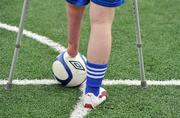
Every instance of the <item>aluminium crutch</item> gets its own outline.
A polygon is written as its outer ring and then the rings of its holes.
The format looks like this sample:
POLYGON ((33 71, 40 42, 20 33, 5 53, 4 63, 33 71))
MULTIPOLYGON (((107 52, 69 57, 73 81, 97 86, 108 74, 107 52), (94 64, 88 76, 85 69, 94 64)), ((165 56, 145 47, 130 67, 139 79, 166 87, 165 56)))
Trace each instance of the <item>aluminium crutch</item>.
POLYGON ((136 0, 132 0, 133 4, 132 2, 133 12, 135 26, 136 38, 136 43, 138 52, 138 56, 139 64, 140 72, 141 86, 146 87, 147 85, 145 78, 145 73, 144 64, 143 57, 142 44, 141 37, 140 22, 139 18, 138 5, 138 1, 136 0))
POLYGON ((16 64, 18 57, 20 49, 22 36, 24 28, 25 17, 26 19, 29 4, 29 0, 24 0, 22 11, 21 16, 19 27, 19 29, 16 40, 16 46, 15 48, 13 57, 10 70, 9 75, 8 81, 5 87, 6 90, 10 90, 12 88, 12 84, 13 76, 15 72, 16 64))

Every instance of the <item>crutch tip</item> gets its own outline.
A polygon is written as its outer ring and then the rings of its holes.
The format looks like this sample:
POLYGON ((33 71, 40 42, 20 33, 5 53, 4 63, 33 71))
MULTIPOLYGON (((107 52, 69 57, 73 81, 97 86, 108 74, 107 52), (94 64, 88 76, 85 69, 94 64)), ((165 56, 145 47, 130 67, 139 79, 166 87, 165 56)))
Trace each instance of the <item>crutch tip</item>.
POLYGON ((147 82, 145 81, 141 81, 141 86, 145 88, 147 87, 147 82))
POLYGON ((12 88, 12 83, 7 83, 4 88, 6 89, 4 90, 11 90, 12 88))

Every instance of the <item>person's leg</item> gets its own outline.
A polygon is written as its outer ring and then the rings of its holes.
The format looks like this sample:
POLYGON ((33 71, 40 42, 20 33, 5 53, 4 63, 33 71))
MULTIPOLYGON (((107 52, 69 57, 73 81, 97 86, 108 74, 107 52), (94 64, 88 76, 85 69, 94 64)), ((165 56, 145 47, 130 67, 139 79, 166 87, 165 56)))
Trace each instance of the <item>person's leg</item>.
POLYGON ((75 57, 77 55, 79 48, 79 41, 81 28, 82 18, 84 13, 85 7, 86 6, 76 6, 70 3, 67 3, 67 9, 68 25, 68 46, 67 50, 68 54, 72 57, 75 57))
POLYGON ((107 64, 110 56, 111 50, 111 30, 115 12, 115 7, 118 6, 122 5, 124 2, 124 0, 91 0, 90 8, 91 28, 90 38, 88 48, 87 55, 88 59, 87 64, 87 78, 85 91, 84 100, 84 107, 87 108, 93 108, 97 106, 107 99, 107 94, 106 90, 101 87, 103 78, 104 78, 107 68, 107 64))
POLYGON ((92 2, 91 1, 90 10, 91 26, 90 41, 89 39, 88 50, 88 55, 87 53, 88 59, 89 61, 94 63, 101 64, 105 64, 109 61, 108 60, 111 50, 111 28, 114 16, 115 8, 109 8, 100 6, 92 2))
POLYGON ((86 89, 85 93, 92 93, 96 96, 100 95, 99 94, 99 90, 107 68, 107 65, 111 50, 111 29, 115 11, 115 8, 111 7, 113 8, 104 7, 91 2, 90 7, 91 28, 90 38, 88 46, 87 59, 88 57, 87 68, 88 72, 87 76, 86 89))

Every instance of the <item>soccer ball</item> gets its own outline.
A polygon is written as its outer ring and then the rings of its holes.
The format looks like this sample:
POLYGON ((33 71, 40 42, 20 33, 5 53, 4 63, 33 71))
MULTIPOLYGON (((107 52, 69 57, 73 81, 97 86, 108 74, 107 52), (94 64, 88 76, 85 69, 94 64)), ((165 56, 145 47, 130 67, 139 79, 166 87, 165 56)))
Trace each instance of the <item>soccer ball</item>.
POLYGON ((52 70, 54 78, 58 81, 61 85, 69 87, 75 87, 80 85, 85 81, 86 77, 86 61, 87 61, 85 57, 79 53, 78 53, 76 57, 72 58, 70 57, 66 51, 57 56, 55 61, 54 62, 52 66, 52 70))

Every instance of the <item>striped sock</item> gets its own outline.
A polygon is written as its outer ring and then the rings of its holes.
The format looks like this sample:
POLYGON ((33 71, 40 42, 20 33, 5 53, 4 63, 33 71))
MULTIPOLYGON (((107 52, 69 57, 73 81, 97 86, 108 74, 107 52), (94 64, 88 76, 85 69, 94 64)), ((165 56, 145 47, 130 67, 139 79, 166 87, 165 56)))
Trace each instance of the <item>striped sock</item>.
POLYGON ((100 95, 99 94, 99 90, 101 86, 103 78, 104 78, 106 70, 107 70, 107 64, 95 64, 88 62, 87 63, 87 79, 85 93, 92 93, 96 96, 100 95))

